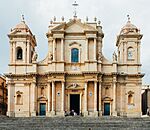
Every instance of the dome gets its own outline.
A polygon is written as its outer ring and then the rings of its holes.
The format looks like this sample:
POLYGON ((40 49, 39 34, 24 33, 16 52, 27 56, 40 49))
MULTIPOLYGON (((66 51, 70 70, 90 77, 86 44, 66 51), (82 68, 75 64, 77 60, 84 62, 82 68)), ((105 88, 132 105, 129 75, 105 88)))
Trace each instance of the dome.
POLYGON ((28 34, 26 33, 32 34, 29 28, 26 24, 25 21, 22 21, 18 24, 12 29, 11 30, 10 34, 15 34, 13 33, 18 34, 28 34))
POLYGON ((134 25, 132 24, 130 20, 128 20, 128 22, 126 24, 121 30, 120 34, 124 34, 133 33, 138 33, 139 32, 138 28, 134 25))
POLYGON ((22 22, 18 24, 14 27, 17 29, 29 29, 29 28, 25 23, 24 21, 20 21, 22 22))

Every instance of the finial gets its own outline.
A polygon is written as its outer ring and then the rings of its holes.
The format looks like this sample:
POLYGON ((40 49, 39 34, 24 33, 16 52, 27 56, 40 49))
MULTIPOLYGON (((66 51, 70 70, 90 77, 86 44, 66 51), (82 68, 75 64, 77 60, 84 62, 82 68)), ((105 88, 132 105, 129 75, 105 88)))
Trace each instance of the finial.
POLYGON ((53 24, 53 21, 51 19, 50 24, 53 24))
POLYGON ((63 15, 61 19, 62 19, 63 22, 64 20, 64 16, 63 15))
POLYGON ((77 16, 77 14, 76 7, 79 6, 76 1, 71 5, 74 7, 74 18, 78 17, 77 16))
POLYGON ((94 19, 95 23, 97 20, 96 16, 94 19))
POLYGON ((56 21, 56 17, 54 15, 54 21, 56 21))
POLYGON ((88 22, 88 16, 86 16, 86 22, 88 22))
POLYGON ((24 15, 21 15, 21 21, 24 22, 25 22, 25 20, 24 15))
POLYGON ((129 23, 130 21, 130 15, 127 15, 128 21, 129 23))
POLYGON ((98 25, 100 26, 101 22, 102 21, 98 21, 98 25))

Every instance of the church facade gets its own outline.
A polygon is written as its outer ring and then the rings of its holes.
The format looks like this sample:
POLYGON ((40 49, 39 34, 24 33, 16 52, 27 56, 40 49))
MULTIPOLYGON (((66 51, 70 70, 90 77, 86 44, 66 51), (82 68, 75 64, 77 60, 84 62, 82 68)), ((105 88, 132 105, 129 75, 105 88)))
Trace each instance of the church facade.
POLYGON ((74 110, 79 115, 87 117, 94 117, 106 115, 109 116, 118 116, 137 117, 141 116, 141 95, 142 77, 145 76, 141 73, 140 52, 140 48, 142 35, 137 27, 132 24, 130 19, 121 30, 117 38, 116 44, 118 52, 113 54, 112 61, 108 61, 103 54, 102 50, 104 33, 103 32, 99 21, 89 22, 88 19, 84 22, 75 17, 66 22, 65 23, 64 18, 59 22, 55 19, 51 21, 46 35, 48 40, 48 50, 47 57, 41 61, 37 61, 37 54, 35 50, 37 45, 35 37, 27 25, 24 20, 13 28, 8 35, 10 42, 10 54, 9 73, 5 75, 8 77, 8 108, 7 115, 11 117, 17 117, 44 116, 48 116, 52 117, 57 116, 65 116, 65 113, 74 110))

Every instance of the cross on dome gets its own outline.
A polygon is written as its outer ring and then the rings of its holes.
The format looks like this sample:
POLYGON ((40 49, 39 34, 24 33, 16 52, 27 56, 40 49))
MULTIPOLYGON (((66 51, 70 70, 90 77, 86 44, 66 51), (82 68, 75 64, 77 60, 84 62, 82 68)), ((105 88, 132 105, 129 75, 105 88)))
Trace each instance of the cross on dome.
POLYGON ((24 22, 25 22, 25 19, 23 13, 21 16, 21 21, 24 22))
POLYGON ((78 17, 77 16, 77 14, 76 7, 80 5, 76 3, 78 2, 74 1, 75 2, 71 5, 74 7, 74 18, 78 17))
POLYGON ((127 15, 128 21, 129 23, 130 19, 130 15, 127 15))

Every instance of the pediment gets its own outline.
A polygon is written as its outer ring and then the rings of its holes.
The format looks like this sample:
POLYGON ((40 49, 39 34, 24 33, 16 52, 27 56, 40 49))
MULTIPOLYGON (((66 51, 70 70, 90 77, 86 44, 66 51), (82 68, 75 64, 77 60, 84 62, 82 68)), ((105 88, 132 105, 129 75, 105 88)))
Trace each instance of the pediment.
POLYGON ((105 97, 101 100, 106 101, 111 101, 113 100, 109 97, 105 97))
POLYGON ((56 26, 53 28, 52 27, 52 31, 64 31, 65 25, 67 23, 63 23, 61 24, 60 24, 56 26))
POLYGON ((43 96, 38 97, 38 101, 47 101, 48 100, 47 97, 42 95, 43 96))
POLYGON ((53 28, 52 31, 64 31, 70 33, 84 33, 84 31, 97 31, 97 29, 95 29, 95 28, 91 26, 86 24, 87 23, 83 23, 79 20, 71 20, 71 21, 67 23, 63 23, 53 28))

